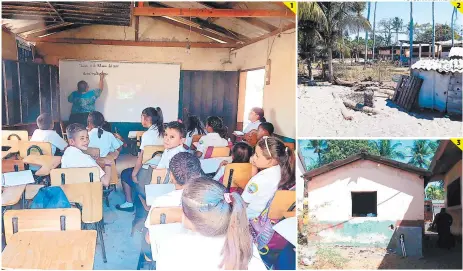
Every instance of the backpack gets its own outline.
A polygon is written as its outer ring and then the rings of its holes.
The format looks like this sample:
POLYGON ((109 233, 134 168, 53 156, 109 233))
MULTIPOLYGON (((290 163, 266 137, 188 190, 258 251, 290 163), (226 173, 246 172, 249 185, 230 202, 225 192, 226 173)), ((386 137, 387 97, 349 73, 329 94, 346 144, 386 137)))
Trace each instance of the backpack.
POLYGON ((32 203, 31 204, 30 209, 42 209, 65 208, 71 208, 71 205, 64 192, 59 186, 55 186, 51 187, 44 187, 40 188, 32 203))

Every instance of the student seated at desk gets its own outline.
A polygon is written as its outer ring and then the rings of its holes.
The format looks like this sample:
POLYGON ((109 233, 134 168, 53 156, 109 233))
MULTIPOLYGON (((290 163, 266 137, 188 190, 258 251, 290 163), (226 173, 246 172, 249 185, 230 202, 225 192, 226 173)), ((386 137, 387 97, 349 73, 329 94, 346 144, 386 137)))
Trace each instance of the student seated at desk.
POLYGON ((117 128, 115 133, 112 132, 111 124, 109 122, 105 121, 104 121, 101 127, 106 131, 113 134, 114 136, 121 146, 121 147, 117 149, 117 151, 121 152, 122 147, 127 147, 127 145, 124 141, 122 137, 117 133, 117 128))
POLYGON ((112 158, 117 158, 118 154, 119 154, 117 150, 122 146, 112 133, 105 131, 102 127, 103 123, 105 122, 104 117, 99 111, 94 111, 89 114, 88 119, 88 124, 87 126, 89 137, 90 142, 88 147, 97 148, 100 150, 100 157, 106 157, 110 153, 114 153, 117 155, 112 158))
POLYGON ((163 239, 159 242, 157 255, 152 254, 158 270, 246 270, 267 270, 256 248, 252 242, 246 211, 245 203, 238 193, 226 193, 226 188, 221 184, 209 178, 201 177, 187 184, 183 190, 182 201, 183 216, 182 221, 183 225, 187 230, 178 233, 170 238, 163 239))
POLYGON ((97 167, 100 172, 100 179, 103 184, 103 186, 108 187, 110 182, 111 174, 111 165, 112 161, 108 159, 104 158, 105 166, 103 170, 91 156, 82 152, 88 149, 89 141, 88 131, 86 129, 83 125, 76 123, 69 125, 66 129, 70 147, 66 148, 61 161, 61 168, 74 168, 97 167))
POLYGON ((209 146, 216 147, 224 147, 228 146, 228 142, 226 138, 227 136, 227 128, 223 126, 223 122, 221 118, 216 116, 207 117, 206 126, 207 135, 203 136, 198 143, 197 147, 196 156, 203 159, 207 150, 209 146))
POLYGON ((66 141, 58 135, 56 131, 53 130, 54 125, 53 120, 51 115, 47 113, 41 113, 36 120, 38 128, 34 131, 30 141, 34 142, 47 142, 51 144, 52 151, 52 155, 56 154, 56 149, 63 151, 69 145, 66 141))
POLYGON ((189 148, 191 148, 192 140, 194 135, 205 135, 206 131, 203 124, 200 119, 196 116, 194 115, 190 115, 192 116, 189 116, 187 121, 186 124, 186 140, 185 145, 189 148))
MULTIPOLYGON (((248 143, 244 142, 238 142, 233 146, 232 151, 232 163, 249 163, 250 159, 253 154, 253 152, 252 148, 248 143)), ((221 162, 216 174, 213 179, 217 181, 221 181, 223 177, 225 172, 225 167, 228 163, 229 162, 225 160, 221 162)), ((258 173, 257 172, 257 167, 256 170, 252 175, 253 176, 258 173)))
POLYGON ((259 126, 262 122, 266 122, 266 120, 264 116, 264 111, 263 109, 258 107, 253 107, 255 108, 252 108, 248 116, 248 120, 252 121, 247 125, 243 131, 244 134, 248 133, 253 130, 257 130, 259 126))
POLYGON ((131 212, 134 211, 132 195, 132 188, 136 188, 138 181, 137 176, 140 171, 148 170, 148 168, 142 168, 143 164, 143 150, 145 146, 154 145, 162 145, 164 133, 163 116, 162 111, 158 106, 156 109, 152 107, 148 107, 143 110, 141 116, 141 123, 144 127, 149 129, 145 132, 144 132, 141 138, 140 153, 139 151, 135 167, 126 169, 121 172, 121 177, 122 185, 125 196, 125 203, 115 206, 119 210, 131 212))
POLYGON ((183 147, 185 140, 186 133, 185 126, 181 123, 177 121, 174 121, 167 124, 164 135, 164 145, 163 143, 165 149, 158 164, 154 166, 153 159, 146 162, 154 169, 161 169, 168 168, 171 159, 178 153, 187 151, 183 147))
POLYGON ((257 139, 258 141, 265 136, 273 136, 274 131, 274 127, 272 123, 268 122, 263 122, 258 126, 257 133, 257 139))
POLYGON ((261 171, 251 178, 244 190, 242 194, 243 199, 248 205, 247 210, 248 218, 251 219, 258 217, 265 208, 268 202, 274 195, 278 189, 286 190, 292 188, 295 184, 295 180, 294 171, 295 163, 293 151, 284 145, 282 141, 274 137, 269 137, 265 136, 256 144, 255 152, 251 159, 251 163, 261 171))

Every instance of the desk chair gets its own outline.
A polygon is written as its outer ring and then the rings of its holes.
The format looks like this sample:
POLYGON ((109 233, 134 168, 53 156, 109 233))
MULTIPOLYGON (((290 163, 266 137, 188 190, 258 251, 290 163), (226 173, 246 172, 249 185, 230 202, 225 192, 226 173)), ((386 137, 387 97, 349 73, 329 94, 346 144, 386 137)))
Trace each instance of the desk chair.
POLYGON ((19 154, 21 158, 24 158, 29 155, 48 155, 53 156, 52 151, 51 144, 48 142, 44 142, 24 141, 20 141, 19 146, 19 154))
POLYGON ((290 217, 295 216, 296 196, 296 190, 278 190, 275 195, 273 201, 270 206, 268 215, 270 219, 281 219, 290 217))
POLYGON ((29 141, 28 132, 25 130, 2 130, 2 141, 9 140, 14 140, 29 141))
POLYGON ((100 182, 100 173, 98 167, 92 167, 90 168, 60 168, 54 169, 50 171, 51 185, 54 186, 58 186, 66 184, 70 184, 86 182, 100 182))
POLYGON ((38 231, 81 230, 81 214, 79 209, 75 208, 65 208, 63 209, 38 209, 16 210, 9 210, 5 212, 4 217, 5 236, 7 244, 10 239, 11 236, 19 231, 23 232, 26 231, 38 231))
MULTIPOLYGON (((150 225, 154 225, 176 223, 180 223, 182 220, 182 216, 183 212, 181 207, 169 207, 165 208, 157 208, 153 209, 150 215, 150 225)), ((148 269, 151 270, 155 269, 155 262, 152 258, 149 233, 148 229, 144 226, 142 233, 143 238, 141 244, 141 249, 138 262, 137 269, 145 268, 145 265, 148 265, 148 269)))
POLYGON ((207 149, 205 154, 204 155, 204 159, 220 157, 226 157, 230 156, 230 147, 217 147, 209 146, 207 149))
MULTIPOLYGON (((114 162, 111 165, 111 176, 109 186, 110 189, 104 189, 103 192, 103 197, 107 206, 108 208, 109 206, 109 194, 114 190, 116 190, 116 186, 118 182, 119 179, 117 174, 117 170, 115 165, 116 161, 117 160, 113 159, 114 162)), ((102 160, 98 159, 99 157, 100 159, 100 149, 98 148, 93 148, 89 147, 84 153, 85 153, 89 155, 93 157, 91 158, 97 157, 97 160, 96 160, 99 166, 104 170, 105 164, 102 160)), ((113 157, 110 152, 107 157, 113 157)))
POLYGON ((5 159, 7 160, 2 160, 2 173, 13 172, 15 172, 25 170, 25 165, 23 161, 22 160, 10 159, 5 159))
POLYGON ((230 163, 225 166, 225 171, 222 183, 227 189, 227 191, 234 190, 238 188, 243 191, 252 176, 252 164, 248 163, 230 163))
POLYGON ((295 151, 295 143, 291 142, 284 142, 284 145, 293 151, 295 151))
POLYGON ((163 145, 149 145, 144 147, 143 154, 142 163, 145 163, 156 156, 157 155, 162 154, 165 149, 163 145))

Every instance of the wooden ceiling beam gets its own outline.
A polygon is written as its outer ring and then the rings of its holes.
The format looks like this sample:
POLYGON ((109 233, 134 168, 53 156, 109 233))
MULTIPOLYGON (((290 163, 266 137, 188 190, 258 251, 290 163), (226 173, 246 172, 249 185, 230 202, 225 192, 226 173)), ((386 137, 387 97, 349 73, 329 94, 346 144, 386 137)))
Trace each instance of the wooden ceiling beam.
POLYGON ((14 33, 18 34, 22 34, 23 33, 32 31, 38 29, 42 29, 42 28, 47 25, 43 22, 38 22, 40 23, 37 23, 25 26, 20 28, 14 29, 13 28, 14 33))
POLYGON ((295 30, 296 24, 294 23, 292 23, 286 26, 269 33, 253 39, 243 44, 239 45, 236 49, 239 49, 249 45, 265 39, 281 33, 282 32, 289 30, 294 28, 295 30))
POLYGON ((169 18, 161 17, 157 17, 156 19, 184 29, 189 31, 191 28, 191 31, 199 34, 205 36, 219 40, 227 43, 231 43, 236 44, 239 40, 226 37, 219 35, 216 34, 209 31, 191 26, 191 27, 187 25, 169 18))
POLYGON ((43 27, 25 35, 27 38, 32 37, 38 37, 49 33, 50 31, 50 30, 62 28, 71 25, 73 25, 73 23, 69 23, 65 22, 64 23, 54 24, 56 25, 51 25, 47 27, 43 28, 43 27))
POLYGON ((52 4, 48 1, 46 2, 55 14, 59 17, 62 22, 65 22, 59 13, 52 4))
POLYGON ((55 43, 74 44, 102 45, 123 46, 130 46, 153 47, 173 47, 186 48, 188 44, 192 48, 234 48, 238 45, 234 44, 226 44, 214 42, 209 43, 207 42, 186 42, 164 41, 135 41, 115 40, 93 39, 81 39, 59 38, 54 38, 44 37, 42 38, 31 38, 26 40, 33 42, 55 43))
POLYGON ((284 11, 274 10, 252 10, 248 9, 244 10, 232 9, 206 9, 208 8, 200 9, 174 8, 141 7, 134 7, 134 16, 148 16, 152 17, 167 16, 192 17, 206 17, 204 18, 213 17, 235 18, 248 17, 274 17, 294 19, 295 18, 295 14, 289 10, 284 11))
POLYGON ((49 12, 51 11, 50 8, 39 7, 23 6, 16 6, 5 4, 3 4, 2 7, 2 12, 6 11, 7 10, 13 10, 17 11, 21 10, 28 11, 45 11, 49 12))
POLYGON ((124 9, 112 7, 106 7, 96 6, 92 7, 86 6, 81 6, 73 4, 65 4, 68 2, 55 2, 54 5, 56 6, 57 10, 70 10, 68 9, 77 10, 85 10, 89 11, 94 10, 94 11, 98 10, 103 12, 104 11, 112 12, 117 13, 125 13, 129 14, 130 13, 130 9, 124 9))

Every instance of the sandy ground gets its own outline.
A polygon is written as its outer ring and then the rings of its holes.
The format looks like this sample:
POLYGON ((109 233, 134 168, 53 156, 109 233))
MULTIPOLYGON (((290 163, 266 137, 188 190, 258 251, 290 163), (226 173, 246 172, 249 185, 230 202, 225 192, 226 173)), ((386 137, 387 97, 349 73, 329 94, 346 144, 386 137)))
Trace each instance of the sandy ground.
POLYGON ((404 258, 392 251, 382 248, 352 247, 322 244, 315 241, 309 242, 309 245, 299 245, 298 249, 298 269, 358 269, 426 269, 462 269, 462 244, 457 242, 455 247, 449 250, 438 248, 436 244, 437 240, 437 233, 426 231, 423 240, 423 258, 411 257, 404 258))
POLYGON ((375 106, 381 113, 377 115, 368 115, 364 113, 356 111, 351 111, 353 115, 353 121, 344 120, 339 109, 336 105, 331 92, 335 92, 342 96, 347 93, 351 92, 349 88, 335 85, 327 86, 310 86, 298 85, 298 137, 345 137, 457 137, 462 136, 462 124, 461 120, 453 120, 438 113, 422 112, 406 112, 387 99, 385 95, 381 93, 375 94, 375 106))

